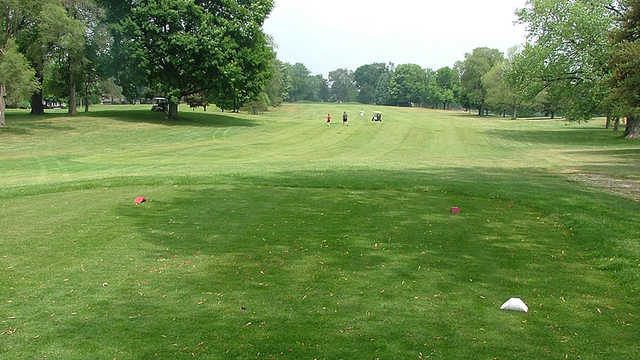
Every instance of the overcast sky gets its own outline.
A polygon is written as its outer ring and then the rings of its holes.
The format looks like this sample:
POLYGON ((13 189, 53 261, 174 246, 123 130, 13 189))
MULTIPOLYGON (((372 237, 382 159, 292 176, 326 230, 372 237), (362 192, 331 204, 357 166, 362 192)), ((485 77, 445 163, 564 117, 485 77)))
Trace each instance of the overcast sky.
POLYGON ((325 74, 340 67, 353 70, 362 65, 377 62, 414 63, 426 68, 437 69, 444 66, 453 66, 456 60, 464 60, 464 54, 478 47, 485 46, 498 49, 506 53, 507 49, 524 41, 525 33, 523 28, 513 24, 516 19, 514 12, 525 5, 525 0, 305 0, 275 0, 275 6, 264 27, 265 32, 273 36, 278 48, 278 58, 289 63, 302 62, 314 74, 325 74))

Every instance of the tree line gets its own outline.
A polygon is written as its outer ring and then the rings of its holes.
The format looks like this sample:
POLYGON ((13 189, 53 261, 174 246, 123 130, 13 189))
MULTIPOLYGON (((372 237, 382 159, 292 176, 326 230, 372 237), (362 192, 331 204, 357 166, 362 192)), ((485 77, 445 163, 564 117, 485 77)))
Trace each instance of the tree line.
POLYGON ((303 64, 289 64, 277 60, 274 43, 261 29, 273 6, 273 0, 233 1, 187 0, 0 0, 0 126, 4 126, 5 101, 14 106, 29 98, 32 114, 42 114, 44 98, 62 99, 69 104, 69 113, 74 114, 80 101, 87 109, 100 95, 123 96, 130 102, 154 96, 165 96, 169 102, 169 117, 176 117, 179 101, 214 104, 224 110, 237 111, 242 107, 257 113, 282 102, 311 101, 356 102, 384 105, 475 109, 481 117, 490 112, 515 117, 541 112, 551 117, 561 115, 573 120, 586 120, 595 115, 607 115, 607 124, 616 128, 626 119, 625 135, 629 138, 640 138, 640 78, 638 74, 640 53, 640 0, 530 0, 517 12, 518 22, 527 28, 528 35, 525 43, 508 51, 506 55, 496 49, 476 48, 455 64, 434 70, 411 64, 374 63, 361 66, 355 70, 337 69, 325 76, 312 74, 303 64))
POLYGON ((476 110, 480 116, 492 113, 515 118, 521 115, 544 114, 552 118, 559 114, 571 120, 587 120, 596 115, 607 115, 607 125, 617 129, 622 119, 626 120, 625 136, 630 139, 640 138, 640 0, 529 0, 524 8, 517 11, 518 22, 527 28, 528 35, 525 44, 510 49, 506 55, 496 49, 476 48, 451 67, 444 67, 437 70, 424 69, 414 64, 399 65, 379 63, 360 66, 354 71, 339 69, 330 72, 327 80, 320 75, 311 75, 303 64, 280 64, 283 98, 288 101, 331 101, 400 106, 416 106, 448 109, 453 106, 476 110))
POLYGON ((234 1, 182 0, 0 0, 0 127, 5 125, 5 100, 11 105, 18 105, 28 98, 32 114, 44 113, 43 100, 48 97, 62 100, 67 103, 69 114, 76 114, 78 102, 84 103, 86 112, 90 103, 96 103, 96 98, 106 93, 121 95, 131 102, 145 97, 162 96, 169 100, 169 117, 176 117, 179 103, 184 98, 203 99, 223 109, 236 111, 244 104, 264 96, 267 83, 272 77, 271 68, 276 57, 270 39, 262 32, 262 26, 273 5, 273 0, 234 1))

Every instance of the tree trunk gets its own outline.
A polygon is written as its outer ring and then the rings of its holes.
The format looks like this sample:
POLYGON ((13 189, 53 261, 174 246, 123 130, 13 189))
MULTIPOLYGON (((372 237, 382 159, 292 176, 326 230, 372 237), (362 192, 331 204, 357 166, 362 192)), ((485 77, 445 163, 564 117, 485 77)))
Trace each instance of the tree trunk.
POLYGON ((555 118, 555 114, 552 110, 551 115, 551 119, 554 119, 555 118))
POLYGON ((6 126, 5 117, 5 104, 4 100, 5 92, 5 88, 4 84, 0 84, 0 127, 4 127, 6 126))
POLYGON ((483 115, 483 109, 481 105, 478 109, 478 116, 482 117, 483 115))
POLYGON ((237 99, 236 95, 235 94, 235 89, 232 91, 234 92, 233 97, 233 112, 236 113, 238 112, 237 99))
POLYGON ((640 137, 640 117, 636 116, 629 116, 627 119, 627 127, 625 133, 625 138, 628 139, 639 139, 640 137))
POLYGON ((518 116, 517 107, 515 106, 513 107, 512 120, 516 120, 518 116))
POLYGON ((44 114, 43 97, 43 77, 38 70, 36 71, 36 75, 39 85, 39 89, 32 94, 31 101, 31 115, 40 115, 44 114))
POLYGON ((69 105, 68 113, 73 116, 77 114, 76 101, 76 94, 75 83, 73 77, 73 72, 70 71, 69 76, 69 102, 68 107, 69 105))
POLYGON ((619 129, 620 119, 619 117, 615 117, 614 122, 614 129, 613 127, 614 132, 617 132, 619 129))
POLYGON ((89 112, 89 90, 88 92, 89 85, 88 81, 86 82, 85 83, 85 88, 84 101, 85 113, 89 112))
POLYGON ((43 101, 42 90, 37 90, 31 97, 31 115, 40 115, 44 114, 44 108, 43 101))
POLYGON ((606 118, 606 123, 605 128, 608 129, 610 128, 611 123, 611 119, 608 115, 606 118))
POLYGON ((178 104, 170 103, 169 104, 169 110, 168 115, 169 119, 177 119, 178 108, 178 104))

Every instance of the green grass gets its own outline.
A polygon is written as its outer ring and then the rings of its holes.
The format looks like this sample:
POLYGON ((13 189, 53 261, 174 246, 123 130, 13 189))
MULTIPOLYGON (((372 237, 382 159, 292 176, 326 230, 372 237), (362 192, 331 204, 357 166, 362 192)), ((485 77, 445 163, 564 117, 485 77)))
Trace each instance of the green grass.
POLYGON ((566 169, 636 180, 640 173, 640 146, 602 128, 602 120, 580 125, 562 121, 483 119, 461 113, 358 105, 290 104, 260 116, 182 110, 182 120, 169 121, 143 107, 98 107, 96 112, 71 118, 59 113, 34 118, 16 110, 7 116, 8 128, 0 130, 0 359, 15 359, 599 359, 633 359, 640 350, 639 314, 640 296, 640 234, 637 217, 640 204, 568 179, 566 169), (510 297, 522 297, 531 309, 527 314, 503 312, 497 308, 510 297), (374 124, 358 116, 359 109, 383 111, 385 123, 374 124), (343 110, 351 114, 349 128, 335 122, 328 129, 323 121, 329 111, 338 121, 343 110), (141 194, 151 201, 136 207, 132 200, 141 194), (461 206, 462 215, 449 215, 450 206, 461 206))

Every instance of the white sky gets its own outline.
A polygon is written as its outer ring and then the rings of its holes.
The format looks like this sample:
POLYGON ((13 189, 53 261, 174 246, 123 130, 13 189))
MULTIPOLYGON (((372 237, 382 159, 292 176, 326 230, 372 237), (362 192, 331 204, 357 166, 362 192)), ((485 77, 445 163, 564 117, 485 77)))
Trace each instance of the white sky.
POLYGON ((302 62, 314 74, 322 74, 326 76, 328 72, 340 68, 354 70, 359 66, 376 62, 392 62, 396 64, 414 63, 426 68, 437 69, 444 66, 452 66, 458 60, 464 60, 464 54, 482 46, 496 48, 506 53, 508 48, 523 43, 525 36, 524 27, 514 25, 516 9, 524 7, 527 0, 305 0, 275 0, 275 6, 264 26, 265 32, 273 36, 278 48, 278 58, 289 63, 302 62))

